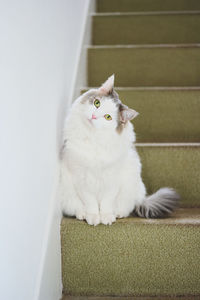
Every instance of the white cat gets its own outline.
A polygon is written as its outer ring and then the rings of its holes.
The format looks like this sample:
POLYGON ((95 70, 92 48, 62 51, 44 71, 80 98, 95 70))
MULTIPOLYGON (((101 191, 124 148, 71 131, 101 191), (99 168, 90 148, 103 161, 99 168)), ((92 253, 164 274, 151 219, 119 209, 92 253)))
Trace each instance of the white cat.
POLYGON ((82 95, 74 102, 66 120, 64 135, 64 142, 62 154, 61 169, 61 197, 63 213, 69 216, 76 216, 76 218, 81 220, 85 219, 89 225, 96 225, 100 223, 107 224, 111 224, 116 221, 116 218, 128 217, 133 210, 138 216, 149 218, 161 217, 172 212, 176 206, 179 196, 173 189, 167 188, 162 188, 154 194, 150 196, 146 196, 146 190, 141 177, 141 162, 134 146, 135 138, 133 125, 129 122, 139 114, 137 112, 122 104, 117 93, 113 90, 114 84, 114 74, 98 89, 92 89, 82 95))

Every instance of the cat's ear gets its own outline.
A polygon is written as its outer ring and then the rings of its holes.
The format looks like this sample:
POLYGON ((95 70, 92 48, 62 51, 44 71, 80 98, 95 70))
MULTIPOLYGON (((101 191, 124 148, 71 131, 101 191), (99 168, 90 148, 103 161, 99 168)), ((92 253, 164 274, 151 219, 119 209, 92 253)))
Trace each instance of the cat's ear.
POLYGON ((112 93, 114 86, 114 74, 110 76, 102 85, 99 89, 99 92, 104 95, 108 95, 112 93))
POLYGON ((119 109, 120 111, 120 120, 122 123, 126 123, 126 122, 131 120, 138 116, 139 114, 138 112, 132 109, 131 109, 125 105, 121 104, 119 109))

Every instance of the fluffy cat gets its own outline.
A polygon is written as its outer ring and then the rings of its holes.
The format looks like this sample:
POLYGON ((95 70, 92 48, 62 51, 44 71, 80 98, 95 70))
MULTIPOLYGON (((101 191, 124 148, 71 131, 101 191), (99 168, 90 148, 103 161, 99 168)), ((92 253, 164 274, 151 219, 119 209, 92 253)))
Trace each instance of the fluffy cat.
POLYGON ((173 211, 176 206, 179 196, 173 189, 167 188, 162 188, 154 194, 150 196, 146 196, 146 190, 141 177, 141 162, 134 145, 135 137, 133 126, 130 121, 138 115, 136 111, 125 106, 120 100, 118 95, 114 89, 114 74, 98 89, 91 89, 79 97, 73 104, 66 120, 66 124, 64 132, 64 143, 62 151, 61 172, 61 194, 62 208, 64 215, 73 216, 80 220, 85 219, 89 225, 97 225, 100 223, 111 225, 118 218, 123 218, 128 216, 134 211, 139 217, 154 218, 161 217, 167 215, 173 211))

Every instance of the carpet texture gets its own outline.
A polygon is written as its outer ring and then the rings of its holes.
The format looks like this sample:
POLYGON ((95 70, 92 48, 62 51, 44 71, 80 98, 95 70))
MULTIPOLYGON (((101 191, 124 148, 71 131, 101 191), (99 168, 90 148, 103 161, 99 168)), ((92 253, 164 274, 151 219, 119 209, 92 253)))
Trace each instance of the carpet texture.
POLYGON ((196 10, 200 10, 200 1, 196 0, 164 0, 166 1, 160 0, 97 0, 97 11, 100 12, 124 12, 145 11, 165 11, 196 10))
MULTIPOLYGON (((133 120, 134 127, 136 132, 137 142, 160 143, 189 143, 200 142, 200 119, 199 115, 200 109, 200 86, 198 90, 193 90, 189 89, 185 90, 168 90, 170 89, 158 90, 142 89, 138 90, 133 88, 120 89, 116 89, 122 102, 132 108, 139 112, 139 116, 133 120)), ((82 93, 86 91, 82 89, 82 93)))
POLYGON ((157 220, 149 220, 131 217, 119 220, 111 226, 99 225, 95 227, 90 226, 83 221, 79 221, 72 218, 64 218, 61 225, 63 280, 64 290, 67 294, 80 295, 148 295, 191 295, 200 294, 200 269, 198 263, 200 259, 200 209, 181 209, 172 217, 167 219, 157 220))
MULTIPOLYGON (((73 296, 65 295, 67 296, 63 296, 62 300, 151 300, 152 298, 153 297, 131 297, 115 297, 117 296, 111 297, 106 297, 102 296, 98 297, 88 296, 73 296)), ((169 297, 156 297, 156 300, 181 300, 179 299, 188 300, 193 300, 198 299, 198 295, 197 297, 193 296, 172 297, 171 296, 169 297)), ((154 300, 155 298, 153 296, 154 300)))
POLYGON ((158 44, 163 43, 167 44, 188 43, 200 43, 200 13, 196 14, 186 13, 173 14, 162 15, 164 14, 144 15, 122 15, 98 15, 93 17, 93 45, 104 45, 149 44, 158 44))
POLYGON ((174 188, 180 193, 181 197, 180 205, 183 207, 195 207, 200 206, 200 147, 193 147, 189 146, 185 147, 180 146, 174 147, 163 147, 157 146, 159 147, 137 147, 137 149, 141 158, 143 168, 142 171, 142 176, 148 192, 150 194, 154 192, 160 188, 165 186, 174 188))
POLYGON ((106 47, 92 47, 88 49, 88 82, 89 86, 99 86, 109 76, 114 73, 116 74, 116 82, 115 86, 129 87, 138 86, 200 86, 200 47, 194 46, 175 48, 177 47, 149 47, 145 48, 123 47, 106 47))

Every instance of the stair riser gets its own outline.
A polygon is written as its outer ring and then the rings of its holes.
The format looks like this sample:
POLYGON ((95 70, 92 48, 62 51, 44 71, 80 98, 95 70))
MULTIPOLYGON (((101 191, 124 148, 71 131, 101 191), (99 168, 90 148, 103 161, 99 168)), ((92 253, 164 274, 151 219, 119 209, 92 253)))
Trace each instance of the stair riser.
POLYGON ((184 10, 200 10, 200 1, 196 0, 165 0, 163 4, 163 0, 155 0, 151 1, 147 0, 97 0, 97 11, 102 12, 126 12, 133 11, 131 12, 140 11, 168 11, 179 10, 177 11, 184 10))
POLYGON ((110 75, 114 73, 116 74, 116 86, 128 87, 133 86, 198 86, 200 83, 200 48, 144 48, 124 48, 113 47, 109 48, 88 48, 88 82, 89 86, 99 86, 110 75))
POLYGON ((200 120, 199 116, 200 106, 200 89, 195 91, 189 90, 149 90, 117 89, 116 89, 122 102, 132 108, 139 112, 139 115, 133 122, 136 134, 137 142, 150 143, 175 143, 200 142, 200 120))
POLYGON ((200 91, 150 91, 125 91, 121 90, 119 93, 120 98, 125 104, 139 112, 140 114, 133 122, 136 132, 137 142, 175 142, 173 143, 181 142, 200 142, 200 119, 199 115, 200 109, 200 91))
POLYGON ((62 255, 63 281, 64 291, 69 294, 76 295, 97 295, 101 296, 108 295, 155 295, 177 295, 200 294, 200 270, 197 263, 200 259, 200 232, 197 227, 193 226, 154 225, 153 223, 148 225, 133 223, 116 223, 111 226, 100 225, 96 227, 92 227, 80 221, 75 221, 69 222, 65 219, 62 224, 61 230, 62 236, 62 255))
POLYGON ((98 45, 110 45, 141 44, 157 44, 198 43, 200 42, 200 14, 195 15, 191 14, 192 15, 161 15, 139 16, 95 16, 93 19, 93 44, 98 45))
POLYGON ((175 188, 179 192, 181 196, 181 200, 180 205, 183 207, 193 207, 200 206, 200 187, 199 183, 200 175, 200 147, 166 147, 168 146, 161 147, 136 147, 140 155, 143 167, 143 171, 142 174, 144 182, 147 188, 148 194, 151 194, 157 190, 161 187, 170 187, 175 188))

